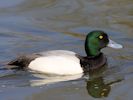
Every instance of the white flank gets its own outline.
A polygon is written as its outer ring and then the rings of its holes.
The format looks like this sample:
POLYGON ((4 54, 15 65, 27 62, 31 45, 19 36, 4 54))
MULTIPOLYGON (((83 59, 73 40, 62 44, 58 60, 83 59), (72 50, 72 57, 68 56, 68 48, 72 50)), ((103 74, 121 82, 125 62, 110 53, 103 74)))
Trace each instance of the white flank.
POLYGON ((73 75, 82 73, 83 71, 80 65, 80 60, 76 57, 74 52, 62 50, 53 50, 55 51, 51 51, 39 53, 43 55, 43 57, 41 57, 37 58, 30 63, 28 67, 32 70, 41 72, 42 73, 52 74, 65 75, 73 75))

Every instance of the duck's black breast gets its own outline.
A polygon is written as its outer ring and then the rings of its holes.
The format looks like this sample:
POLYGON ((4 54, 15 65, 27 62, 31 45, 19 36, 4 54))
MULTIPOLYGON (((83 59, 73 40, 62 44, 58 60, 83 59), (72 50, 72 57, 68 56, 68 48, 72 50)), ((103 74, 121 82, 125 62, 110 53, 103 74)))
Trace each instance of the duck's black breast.
POLYGON ((90 69, 94 70, 92 69, 96 69, 100 67, 101 67, 107 63, 107 59, 103 53, 101 53, 97 56, 93 57, 83 57, 78 55, 77 57, 80 59, 80 63, 82 68, 83 68, 84 72, 86 72, 90 70, 90 69))

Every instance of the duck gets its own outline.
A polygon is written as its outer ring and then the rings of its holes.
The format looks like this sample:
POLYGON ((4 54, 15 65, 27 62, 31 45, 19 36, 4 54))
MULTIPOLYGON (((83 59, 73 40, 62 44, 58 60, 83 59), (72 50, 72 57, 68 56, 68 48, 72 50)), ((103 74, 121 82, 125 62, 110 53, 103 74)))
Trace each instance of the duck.
POLYGON ((123 48, 123 46, 122 45, 117 43, 110 39, 109 40, 109 36, 103 31, 99 30, 95 30, 90 32, 86 35, 84 46, 86 54, 86 56, 83 56, 76 53, 72 51, 64 50, 55 50, 47 51, 36 53, 25 55, 20 56, 15 59, 10 61, 7 65, 11 67, 7 67, 11 69, 24 70, 30 70, 32 71, 41 73, 46 74, 66 75, 74 75, 84 73, 90 70, 94 70, 98 68, 99 68, 107 63, 107 59, 105 55, 100 50, 106 47, 109 47, 117 49, 123 48))

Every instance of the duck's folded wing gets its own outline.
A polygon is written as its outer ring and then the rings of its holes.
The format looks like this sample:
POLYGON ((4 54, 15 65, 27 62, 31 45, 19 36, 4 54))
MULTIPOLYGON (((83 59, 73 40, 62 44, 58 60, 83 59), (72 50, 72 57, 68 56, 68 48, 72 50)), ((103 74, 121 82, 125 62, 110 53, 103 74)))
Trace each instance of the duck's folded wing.
POLYGON ((76 54, 76 53, 71 51, 65 50, 50 50, 52 51, 48 51, 37 53, 35 54, 42 56, 75 56, 76 54))

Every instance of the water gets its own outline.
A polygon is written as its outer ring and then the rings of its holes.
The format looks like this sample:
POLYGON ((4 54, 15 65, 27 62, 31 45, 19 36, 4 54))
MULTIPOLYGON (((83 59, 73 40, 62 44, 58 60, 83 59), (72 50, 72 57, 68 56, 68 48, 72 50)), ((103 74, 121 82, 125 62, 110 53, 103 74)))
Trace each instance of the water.
POLYGON ((127 0, 89 0, 37 0, 13 0, 9 4, 9 0, 0 1, 0 63, 1 67, 9 61, 19 55, 42 51, 43 50, 63 49, 70 50, 74 51, 82 55, 85 55, 84 48, 84 39, 86 34, 92 30, 97 29, 103 30, 107 32, 112 39, 124 45, 124 48, 120 50, 116 50, 107 48, 102 51, 107 55, 108 59, 108 68, 101 69, 98 71, 91 73, 93 78, 88 78, 87 76, 80 78, 78 78, 82 76, 66 77, 58 77, 43 75, 37 74, 29 72, 14 72, 10 71, 0 70, 0 94, 1 100, 45 100, 83 100, 96 100, 94 99, 103 100, 132 100, 133 96, 132 94, 133 92, 132 87, 133 89, 133 48, 132 44, 133 40, 133 33, 132 35, 133 27, 133 5, 133 1, 127 0))

